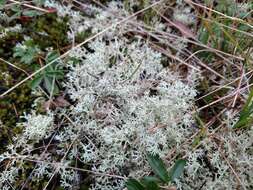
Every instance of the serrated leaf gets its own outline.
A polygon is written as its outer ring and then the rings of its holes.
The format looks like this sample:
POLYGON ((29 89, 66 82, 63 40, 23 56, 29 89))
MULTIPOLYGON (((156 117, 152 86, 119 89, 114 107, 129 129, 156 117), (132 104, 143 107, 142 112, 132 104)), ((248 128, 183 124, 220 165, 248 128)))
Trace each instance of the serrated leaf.
POLYGON ((170 171, 170 175, 169 178, 170 176, 170 181, 174 181, 175 179, 180 177, 182 175, 184 168, 186 164, 186 160, 182 159, 180 159, 176 161, 174 165, 170 171))
POLYGON ((26 45, 16 46, 14 49, 14 51, 13 56, 16 57, 20 57, 20 61, 26 64, 28 64, 32 63, 37 55, 40 51, 38 47, 36 45, 28 46, 26 44, 27 40, 24 44, 26 45))
POLYGON ((148 161, 153 171, 162 181, 167 182, 169 181, 169 176, 167 171, 165 165, 162 160, 158 155, 153 155, 149 154, 147 155, 148 161))
POLYGON ((144 186, 139 182, 137 180, 133 179, 128 179, 126 183, 126 186, 128 190, 145 190, 144 186))

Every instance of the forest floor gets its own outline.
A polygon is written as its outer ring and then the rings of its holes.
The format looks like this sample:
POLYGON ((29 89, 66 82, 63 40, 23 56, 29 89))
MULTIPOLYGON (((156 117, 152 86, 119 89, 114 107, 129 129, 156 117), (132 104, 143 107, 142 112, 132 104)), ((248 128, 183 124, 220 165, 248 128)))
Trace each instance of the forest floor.
MULTIPOLYGON (((28 1, 0 0, 0 164, 0 189, 86 189, 90 187, 94 189, 123 189, 123 182, 129 190, 152 189, 252 189, 253 179, 253 133, 253 92, 252 88, 253 60, 253 3, 249 0, 196 1, 186 0, 157 1, 147 0, 134 1, 130 0, 117 1, 101 0, 65 0, 61 1, 35 0, 28 1), (169 134, 175 134, 175 147, 167 147, 168 155, 157 150, 165 151, 165 146, 162 141, 156 150, 151 149, 154 154, 146 159, 149 164, 145 165, 143 170, 132 171, 131 166, 114 166, 117 168, 110 170, 98 168, 106 157, 98 156, 94 162, 81 157, 81 153, 92 149, 79 150, 77 143, 85 144, 91 138, 101 154, 107 154, 102 145, 103 141, 96 141, 98 137, 89 131, 69 131, 68 126, 82 125, 92 117, 84 117, 76 109, 84 109, 82 103, 85 89, 80 83, 80 89, 77 82, 86 84, 87 77, 80 78, 82 69, 101 70, 100 66, 77 67, 89 59, 104 60, 99 58, 101 52, 110 55, 106 58, 111 65, 97 76, 89 75, 98 80, 92 88, 93 93, 100 93, 96 86, 109 85, 111 94, 119 88, 123 95, 123 86, 114 81, 114 73, 121 72, 116 69, 109 73, 112 77, 108 83, 101 81, 99 77, 106 77, 110 69, 122 59, 133 63, 138 57, 148 62, 160 60, 163 67, 169 69, 170 78, 157 77, 150 74, 150 78, 161 81, 149 88, 152 95, 159 96, 159 100, 143 99, 140 105, 142 110, 146 109, 143 103, 155 101, 154 106, 160 104, 167 105, 165 100, 178 93, 178 99, 172 99, 172 104, 185 104, 170 110, 175 110, 170 116, 173 121, 162 120, 162 107, 157 106, 161 113, 159 121, 153 129, 159 128, 163 125, 180 126, 180 130, 169 134), (36 123, 50 122, 51 114, 53 114, 54 133, 48 134, 49 128, 42 134, 35 132, 36 140, 30 138, 31 133, 25 127, 36 123), (177 92, 177 87, 170 88, 169 97, 159 94, 158 86, 163 81, 172 80, 168 84, 177 84, 182 90, 181 94, 177 92), (64 167, 57 166, 47 168, 45 163, 50 162, 62 163, 61 157, 67 158, 64 167), (139 180, 146 175, 154 175, 161 179, 158 183, 155 179, 144 181, 139 180), (118 179, 93 179, 92 174, 105 176, 118 179), (78 139, 87 135, 86 141, 73 141, 76 132, 78 139), (35 168, 42 170, 39 165, 44 163, 44 171, 41 175, 35 168), (172 168, 167 181, 165 168, 172 168), (129 53, 134 47, 137 53, 129 53), (29 144, 24 148, 21 142, 29 144), (187 125, 192 128, 186 131, 187 125), (100 49, 106 48, 107 53, 100 49), (181 81, 178 85, 174 80, 181 81), (62 176, 57 173, 67 173, 62 176), (32 180, 37 177, 41 180, 32 180), (159 102, 160 98, 165 102, 159 102), (80 152, 75 155, 74 151, 80 152)), ((113 120, 125 110, 119 109, 121 98, 107 97, 111 100, 102 100, 95 105, 99 111, 94 110, 96 123, 105 122, 105 117, 101 111, 109 112, 113 105, 118 112, 113 111, 113 120)), ((146 66, 140 75, 149 79, 146 66)), ((109 132, 96 131, 100 139, 109 132)), ((135 89, 138 80, 133 83, 124 83, 135 89)), ((141 63, 130 77, 139 72, 138 68, 142 69, 141 63)), ((134 119, 143 113, 135 111, 134 119)), ((121 118, 122 126, 128 122, 121 118)), ((132 148, 137 151, 139 146, 132 148)), ((133 96, 131 101, 136 101, 133 96)), ((115 146, 110 143, 110 148, 115 146)))

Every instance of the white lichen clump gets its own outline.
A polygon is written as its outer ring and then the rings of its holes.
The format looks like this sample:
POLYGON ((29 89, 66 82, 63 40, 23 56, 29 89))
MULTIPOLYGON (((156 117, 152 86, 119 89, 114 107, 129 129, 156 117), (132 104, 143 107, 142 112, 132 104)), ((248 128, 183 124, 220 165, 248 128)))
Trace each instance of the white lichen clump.
MULTIPOLYGON (((125 176, 131 175, 137 177, 149 170, 145 158, 146 153, 159 154, 162 158, 173 148, 179 146, 191 133, 191 127, 192 121, 191 112, 193 108, 193 101, 196 91, 191 87, 181 82, 177 76, 172 74, 169 70, 161 65, 161 54, 156 52, 146 45, 145 41, 136 39, 135 41, 131 42, 126 39, 116 37, 114 40, 107 43, 101 39, 98 39, 89 44, 89 50, 83 49, 76 50, 84 57, 79 65, 71 65, 66 84, 67 90, 71 98, 77 103, 72 108, 71 114, 75 121, 75 125, 81 127, 81 132, 90 140, 84 139, 79 146, 81 152, 80 157, 84 163, 91 162, 94 171, 109 173, 125 176)), ((101 189, 96 187, 102 183, 108 183, 106 179, 96 178, 94 189, 101 189)))
POLYGON ((30 140, 34 140, 38 141, 39 140, 45 138, 50 134, 51 134, 53 127, 53 117, 51 116, 41 115, 37 115, 34 113, 24 116, 27 121, 28 122, 22 123, 22 124, 24 128, 23 132, 24 132, 23 134, 26 138, 30 140))
MULTIPOLYGON (((25 121, 18 125, 23 128, 23 133, 13 138, 13 144, 8 145, 7 151, 0 155, 0 162, 5 160, 9 160, 7 167, 0 173, 0 188, 5 190, 13 188, 10 184, 14 184, 19 178, 20 172, 25 172, 26 170, 24 166, 24 162, 26 158, 38 160, 44 158, 43 154, 39 155, 32 153, 35 147, 36 143, 49 137, 53 131, 53 118, 54 118, 52 113, 45 115, 37 114, 33 112, 24 116, 25 121)), ((36 172, 34 174, 36 177, 40 174, 36 172)), ((42 166, 38 171, 42 172, 41 171, 42 166)), ((46 175, 45 172, 42 176, 46 175)))

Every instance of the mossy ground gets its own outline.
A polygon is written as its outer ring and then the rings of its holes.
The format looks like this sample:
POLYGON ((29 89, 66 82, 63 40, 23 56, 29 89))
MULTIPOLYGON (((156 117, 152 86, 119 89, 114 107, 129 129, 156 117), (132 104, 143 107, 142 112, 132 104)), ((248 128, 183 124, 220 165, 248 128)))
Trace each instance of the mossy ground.
MULTIPOLYGON (((19 82, 30 74, 34 72, 34 68, 38 67, 40 65, 36 59, 31 65, 27 65, 23 63, 20 63, 19 59, 13 57, 13 49, 17 43, 21 43, 25 37, 29 37, 43 50, 50 48, 57 50, 68 45, 68 41, 67 36, 68 27, 67 23, 68 18, 59 19, 56 14, 45 14, 40 16, 31 18, 25 21, 20 20, 16 20, 12 23, 8 23, 11 25, 16 24, 21 24, 22 28, 22 32, 14 32, 8 33, 6 37, 0 39, 0 57, 7 61, 24 70, 26 73, 15 68, 1 61, 0 68, 1 73, 0 76, 0 92, 2 93, 19 82)), ((0 135, 1 150, 15 134, 21 131, 17 129, 16 124, 20 121, 20 117, 25 113, 23 112, 29 113, 31 109, 31 106, 36 96, 31 93, 31 89, 27 83, 25 83, 13 91, 3 98, 0 99, 0 119, 5 127, 0 129, 1 130, 0 135)))

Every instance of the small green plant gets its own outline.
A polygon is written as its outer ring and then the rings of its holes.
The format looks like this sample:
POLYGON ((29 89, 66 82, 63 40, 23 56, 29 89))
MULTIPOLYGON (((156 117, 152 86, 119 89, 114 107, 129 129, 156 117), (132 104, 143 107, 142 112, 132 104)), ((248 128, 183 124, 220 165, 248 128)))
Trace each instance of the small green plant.
MULTIPOLYGON (((21 19, 22 21, 22 16, 25 20, 25 17, 35 17, 43 14, 43 12, 34 9, 28 8, 26 8, 22 7, 22 3, 16 3, 19 1, 9 3, 8 6, 6 6, 8 1, 6 0, 0 0, 0 10, 2 10, 6 9, 9 11, 8 16, 9 14, 8 22, 10 22, 17 19, 21 19)), ((34 0, 30 2, 36 6, 41 6, 44 1, 45 0, 34 0)))
POLYGON ((20 62, 27 64, 29 64, 33 63, 38 55, 41 51, 37 45, 36 45, 32 39, 28 39, 21 44, 19 44, 14 48, 14 52, 13 56, 16 58, 20 58, 20 62))
MULTIPOLYGON (((38 74, 35 77, 30 83, 30 87, 33 89, 34 89, 40 85, 46 89, 48 93, 54 95, 59 93, 59 88, 57 84, 57 80, 62 79, 64 76, 64 72, 61 65, 59 60, 57 61, 56 61, 38 74)), ((51 62, 59 57, 59 53, 57 51, 53 51, 48 53, 45 59, 45 64, 47 64, 51 62)))
POLYGON ((179 178, 183 172, 184 168, 186 164, 186 160, 182 159, 177 160, 174 165, 171 169, 170 172, 168 172, 162 160, 158 155, 154 155, 148 154, 147 157, 149 163, 153 171, 156 176, 146 176, 144 177, 139 181, 135 179, 131 178, 127 180, 126 185, 127 189, 130 190, 159 190, 161 184, 166 184, 175 181, 175 179, 179 178))
MULTIPOLYGON (((45 58, 44 59, 42 55, 46 53, 41 51, 38 45, 36 45, 32 39, 28 39, 21 43, 23 44, 19 44, 14 48, 14 52, 13 57, 18 58, 20 58, 20 62, 26 64, 35 71, 39 69, 38 62, 42 66, 51 62, 59 57, 59 53, 56 51, 51 51, 46 54, 45 58)), ((39 86, 45 88, 48 93, 53 95, 58 94, 59 90, 59 88, 57 84, 57 80, 62 79, 64 74, 59 60, 57 61, 56 61, 44 70, 35 76, 35 78, 30 82, 30 86, 33 90, 34 89, 39 86)))

